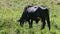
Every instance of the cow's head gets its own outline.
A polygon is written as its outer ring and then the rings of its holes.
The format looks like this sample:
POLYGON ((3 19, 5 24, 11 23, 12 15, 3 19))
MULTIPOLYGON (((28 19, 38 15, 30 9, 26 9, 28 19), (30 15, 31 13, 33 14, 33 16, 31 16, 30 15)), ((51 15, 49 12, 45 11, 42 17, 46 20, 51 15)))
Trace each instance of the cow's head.
POLYGON ((17 21, 20 22, 20 26, 23 27, 24 21, 24 20, 25 19, 21 18, 17 21))

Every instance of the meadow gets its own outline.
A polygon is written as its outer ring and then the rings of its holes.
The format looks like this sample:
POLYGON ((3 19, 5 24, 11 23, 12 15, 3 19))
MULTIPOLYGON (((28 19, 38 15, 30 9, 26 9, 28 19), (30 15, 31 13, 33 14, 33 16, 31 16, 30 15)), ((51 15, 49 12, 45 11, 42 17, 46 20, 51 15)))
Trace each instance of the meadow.
POLYGON ((30 1, 26 0, 0 0, 0 34, 60 34, 60 5, 57 4, 57 1, 53 0, 55 2, 52 2, 52 0, 50 1, 36 0, 28 0, 30 1), (37 5, 42 5, 46 6, 50 8, 49 11, 50 9, 50 18, 51 26, 51 30, 49 32, 48 27, 46 23, 45 29, 41 30, 41 28, 42 22, 40 20, 38 24, 37 25, 34 21, 33 24, 34 22, 33 27, 34 28, 29 29, 29 27, 27 26, 29 26, 27 22, 25 23, 23 28, 21 27, 20 26, 19 22, 16 21, 21 17, 21 16, 24 10, 24 7, 28 5, 32 5, 30 4, 37 5))

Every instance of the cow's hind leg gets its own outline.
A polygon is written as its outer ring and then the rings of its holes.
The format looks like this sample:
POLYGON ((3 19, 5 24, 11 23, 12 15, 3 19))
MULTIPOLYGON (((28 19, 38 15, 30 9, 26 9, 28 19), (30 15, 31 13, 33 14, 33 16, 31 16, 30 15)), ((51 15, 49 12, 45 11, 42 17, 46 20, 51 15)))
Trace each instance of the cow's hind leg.
POLYGON ((44 18, 41 19, 43 20, 41 20, 43 24, 42 23, 42 28, 40 29, 44 29, 45 27, 45 25, 46 23, 44 18))
POLYGON ((50 31, 50 20, 51 19, 47 18, 47 23, 50 31))

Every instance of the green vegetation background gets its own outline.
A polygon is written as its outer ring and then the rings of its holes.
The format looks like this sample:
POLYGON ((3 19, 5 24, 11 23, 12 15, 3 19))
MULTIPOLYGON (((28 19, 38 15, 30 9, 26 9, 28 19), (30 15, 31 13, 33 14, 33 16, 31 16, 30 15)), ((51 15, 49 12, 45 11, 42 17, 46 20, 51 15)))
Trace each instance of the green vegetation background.
POLYGON ((42 0, 0 0, 0 34, 60 34, 60 5, 57 5, 57 2, 60 2, 56 0, 51 1, 53 0, 46 0, 48 1, 42 0), (40 20, 38 24, 37 25, 34 21, 33 24, 34 22, 33 27, 34 28, 30 29, 29 30, 28 23, 25 23, 23 28, 20 27, 19 22, 16 21, 21 17, 21 16, 23 12, 24 7, 28 5, 32 5, 30 4, 39 5, 44 5, 49 7, 50 9, 49 8, 50 12, 50 16, 51 26, 51 30, 49 32, 47 25, 47 23, 45 29, 44 30, 40 30, 41 28, 41 26, 42 24, 40 20))

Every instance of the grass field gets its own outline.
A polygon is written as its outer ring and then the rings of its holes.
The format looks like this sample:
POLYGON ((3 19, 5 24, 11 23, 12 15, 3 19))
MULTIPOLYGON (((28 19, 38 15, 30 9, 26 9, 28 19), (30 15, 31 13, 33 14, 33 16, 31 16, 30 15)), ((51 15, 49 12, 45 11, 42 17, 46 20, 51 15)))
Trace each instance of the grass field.
MULTIPOLYGON (((33 0, 34 1, 30 0, 32 1, 29 1, 25 0, 27 1, 23 0, 0 0, 0 34, 60 34, 60 5, 55 4, 57 3, 52 3, 48 2, 40 1, 33 0), (16 21, 21 17, 21 16, 23 12, 24 7, 28 5, 32 5, 30 4, 39 5, 44 5, 49 7, 50 9, 49 8, 50 12, 50 18, 51 26, 51 30, 49 32, 47 25, 47 23, 45 29, 41 30, 41 26, 42 24, 40 20, 38 24, 37 25, 34 21, 33 28, 29 29, 28 24, 29 23, 25 23, 23 28, 20 27, 19 22, 16 21)), ((55 0, 53 1, 57 2, 55 0)))

